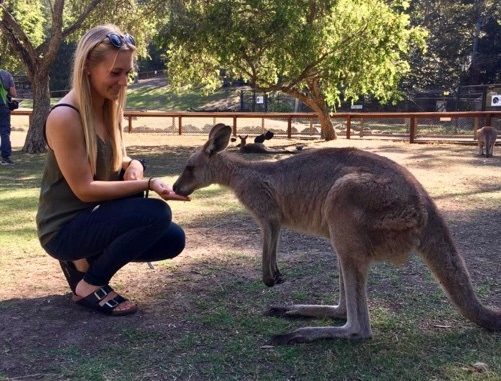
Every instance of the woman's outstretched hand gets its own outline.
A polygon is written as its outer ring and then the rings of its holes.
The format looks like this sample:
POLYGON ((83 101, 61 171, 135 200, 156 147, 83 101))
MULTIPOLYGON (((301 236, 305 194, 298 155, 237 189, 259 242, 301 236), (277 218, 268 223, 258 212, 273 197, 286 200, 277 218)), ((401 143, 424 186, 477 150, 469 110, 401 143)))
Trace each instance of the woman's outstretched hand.
POLYGON ((152 178, 149 183, 150 189, 158 194, 162 199, 167 200, 188 201, 192 200, 188 196, 184 196, 176 194, 173 190, 171 186, 167 184, 162 180, 158 178, 152 178))

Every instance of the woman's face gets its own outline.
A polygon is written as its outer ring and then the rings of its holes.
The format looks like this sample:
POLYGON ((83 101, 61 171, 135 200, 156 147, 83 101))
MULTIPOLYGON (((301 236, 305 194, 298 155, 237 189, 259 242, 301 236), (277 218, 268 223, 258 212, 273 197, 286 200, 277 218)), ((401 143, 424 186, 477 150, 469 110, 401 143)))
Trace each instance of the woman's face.
POLYGON ((121 89, 127 86, 128 80, 128 75, 131 71, 133 66, 133 55, 131 50, 111 50, 102 61, 89 69, 91 90, 94 96, 102 97, 104 99, 117 100, 121 89))

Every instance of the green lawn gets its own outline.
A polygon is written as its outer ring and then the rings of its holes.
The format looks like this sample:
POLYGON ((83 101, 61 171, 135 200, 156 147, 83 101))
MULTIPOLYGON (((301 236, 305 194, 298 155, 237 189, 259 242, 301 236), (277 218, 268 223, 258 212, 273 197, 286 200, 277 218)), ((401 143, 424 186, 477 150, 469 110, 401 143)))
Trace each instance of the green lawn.
MULTIPOLYGON (((308 325, 343 324, 326 320, 286 320, 264 316, 262 312, 270 305, 290 303, 336 303, 339 277, 334 256, 327 242, 284 230, 280 247, 279 264, 287 282, 270 289, 260 282, 260 233, 256 225, 228 190, 215 186, 197 192, 191 203, 171 203, 175 219, 187 230, 188 246, 179 258, 158 263, 153 271, 143 264, 132 264, 121 270, 112 284, 121 292, 137 301, 141 309, 137 315, 123 318, 108 318, 79 309, 72 305, 57 263, 43 252, 37 241, 34 222, 43 155, 25 155, 15 151, 16 166, 0 168, 0 318, 0 380, 93 380, 97 381, 182 380, 308 380, 419 381, 440 380, 497 381, 501 379, 501 336, 481 329, 464 319, 449 302, 421 261, 415 258, 400 268, 380 263, 372 269, 369 284, 370 309, 374 339, 361 343, 335 341, 280 347, 267 346, 269 338, 274 334, 308 325)), ((402 159, 433 192, 445 210, 455 238, 466 255, 479 298, 499 307, 499 234, 493 238, 487 233, 499 228, 499 172, 472 175, 475 164, 468 155, 470 148, 448 146, 443 148, 383 143, 372 149, 402 159), (449 168, 447 180, 441 175, 444 167, 449 168), (474 178, 476 182, 466 182, 464 178, 474 178), (451 191, 450 183, 458 184, 451 191)), ((132 145, 131 154, 148 158, 150 175, 174 181, 193 148, 189 143, 179 147, 173 137, 158 137, 157 145, 132 145)))

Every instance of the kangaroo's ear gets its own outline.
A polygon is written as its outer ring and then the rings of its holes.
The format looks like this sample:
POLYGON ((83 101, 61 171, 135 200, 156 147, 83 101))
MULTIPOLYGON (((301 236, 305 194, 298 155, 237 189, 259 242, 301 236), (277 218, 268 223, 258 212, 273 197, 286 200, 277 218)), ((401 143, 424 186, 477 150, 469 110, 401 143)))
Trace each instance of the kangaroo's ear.
POLYGON ((230 126, 220 123, 214 126, 211 130, 209 134, 209 139, 205 144, 203 150, 210 156, 223 150, 228 146, 230 139, 232 130, 230 126))

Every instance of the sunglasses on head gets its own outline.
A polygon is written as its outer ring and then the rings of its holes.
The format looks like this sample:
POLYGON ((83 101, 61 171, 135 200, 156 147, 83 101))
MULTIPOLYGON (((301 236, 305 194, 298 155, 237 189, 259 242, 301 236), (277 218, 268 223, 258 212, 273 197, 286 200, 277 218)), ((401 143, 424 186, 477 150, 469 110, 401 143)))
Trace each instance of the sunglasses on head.
POLYGON ((134 37, 128 34, 122 35, 115 33, 110 33, 106 35, 106 36, 114 47, 118 49, 122 47, 124 43, 131 46, 135 46, 135 41, 134 37))

